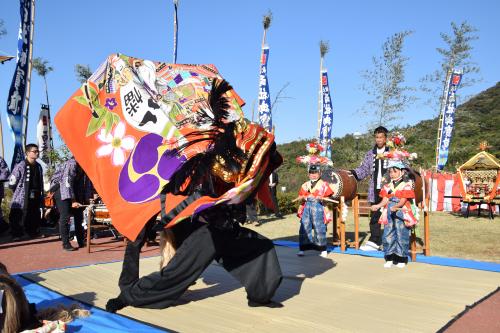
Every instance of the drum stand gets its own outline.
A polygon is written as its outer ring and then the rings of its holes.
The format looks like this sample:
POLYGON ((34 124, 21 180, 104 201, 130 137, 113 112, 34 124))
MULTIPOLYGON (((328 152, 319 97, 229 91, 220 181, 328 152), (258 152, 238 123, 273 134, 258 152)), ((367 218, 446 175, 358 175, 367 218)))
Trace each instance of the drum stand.
POLYGON ((359 199, 357 194, 352 202, 353 207, 354 225, 354 241, 346 241, 346 227, 345 225, 347 217, 347 209, 349 208, 345 203, 345 199, 342 195, 338 204, 333 207, 333 245, 340 245, 341 251, 345 252, 347 246, 352 247, 359 250, 359 199))

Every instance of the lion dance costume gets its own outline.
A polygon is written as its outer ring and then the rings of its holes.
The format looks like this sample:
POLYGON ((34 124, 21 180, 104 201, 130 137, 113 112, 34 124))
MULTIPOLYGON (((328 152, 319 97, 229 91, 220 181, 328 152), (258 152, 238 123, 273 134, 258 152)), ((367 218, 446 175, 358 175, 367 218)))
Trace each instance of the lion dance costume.
POLYGON ((245 220, 245 199, 255 196, 272 208, 267 182, 272 171, 283 162, 276 148, 273 135, 257 125, 244 120, 241 108, 243 102, 213 65, 180 65, 149 61, 116 54, 110 56, 58 113, 55 121, 64 140, 93 183, 108 209, 115 227, 125 236, 133 241, 143 232, 145 223, 161 211, 161 220, 154 228, 174 230, 176 252, 169 262, 158 272, 139 278, 138 270, 120 282, 121 294, 107 303, 107 310, 114 312, 125 306, 164 308, 172 305, 215 259, 245 287, 250 305, 268 305, 281 281, 282 275, 272 241, 255 232, 240 226, 245 220))

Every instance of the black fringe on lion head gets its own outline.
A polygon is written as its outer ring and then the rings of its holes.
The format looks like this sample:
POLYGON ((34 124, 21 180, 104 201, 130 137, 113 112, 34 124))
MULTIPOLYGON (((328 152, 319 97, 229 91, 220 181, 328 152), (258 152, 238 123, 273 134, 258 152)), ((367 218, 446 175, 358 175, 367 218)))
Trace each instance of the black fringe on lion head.
POLYGON ((201 124, 208 124, 211 129, 196 131, 191 133, 186 136, 188 142, 182 145, 177 149, 181 152, 196 143, 208 141, 210 142, 208 150, 193 157, 184 164, 171 178, 169 182, 165 187, 163 192, 186 195, 191 193, 202 184, 203 184, 209 174, 216 159, 223 159, 225 170, 235 173, 240 173, 242 162, 247 158, 242 150, 237 147, 234 132, 236 123, 228 121, 230 103, 225 95, 227 91, 232 90, 231 86, 227 81, 214 79, 212 83, 212 88, 208 98, 209 106, 208 110, 200 109, 197 116, 201 124), (182 187, 188 177, 190 180, 189 185, 185 188, 182 187))

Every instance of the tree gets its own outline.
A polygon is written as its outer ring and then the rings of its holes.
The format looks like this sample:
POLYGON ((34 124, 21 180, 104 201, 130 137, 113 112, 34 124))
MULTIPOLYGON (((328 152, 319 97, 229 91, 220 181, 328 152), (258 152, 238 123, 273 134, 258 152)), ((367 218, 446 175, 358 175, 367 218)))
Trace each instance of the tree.
POLYGON ((46 103, 48 107, 48 113, 49 135, 49 145, 46 152, 43 153, 42 160, 52 167, 54 161, 51 159, 50 151, 53 150, 53 144, 51 135, 52 131, 52 126, 50 112, 50 108, 49 99, 48 95, 47 74, 53 71, 53 67, 48 65, 48 61, 42 58, 38 57, 33 60, 32 65, 35 70, 39 76, 43 77, 45 85, 46 99, 46 103))
POLYGON ((263 20, 262 22, 264 30, 263 33, 262 46, 264 46, 266 41, 266 37, 267 31, 271 25, 273 16, 271 11, 269 9, 268 13, 263 16, 263 20))
POLYGON ((372 57, 373 69, 362 72, 363 81, 362 90, 366 92, 371 98, 366 103, 364 107, 366 113, 376 117, 370 126, 378 126, 382 125, 387 126, 393 125, 394 121, 399 118, 398 114, 402 113, 417 99, 410 93, 416 89, 409 86, 405 86, 405 68, 409 58, 403 55, 403 48, 405 39, 414 32, 411 31, 403 31, 394 34, 386 40, 382 46, 383 56, 372 57))
POLYGON ((85 65, 77 64, 75 66, 75 73, 77 77, 77 81, 83 84, 84 83, 86 82, 89 77, 93 74, 91 70, 89 65, 85 65))
POLYGON ((286 96, 282 96, 282 95, 286 89, 290 84, 290 82, 286 82, 280 89, 277 94, 276 94, 274 99, 271 103, 270 109, 272 114, 277 111, 277 105, 283 101, 285 99, 293 99, 293 97, 286 96))
POLYGON ((420 80, 421 86, 421 90, 428 95, 426 104, 433 106, 439 113, 442 94, 447 83, 447 72, 456 68, 461 68, 464 75, 461 82, 461 87, 471 86, 479 80, 476 74, 480 72, 479 66, 473 62, 471 54, 473 41, 480 38, 475 34, 478 30, 465 21, 458 25, 454 22, 451 22, 452 34, 440 33, 443 42, 447 45, 443 48, 436 48, 437 52, 442 56, 438 69, 431 73, 426 75, 420 80))
MULTIPOLYGON (((46 172, 45 176, 50 179, 56 170, 56 167, 62 163, 70 159, 73 155, 67 146, 63 144, 57 148, 52 149, 48 151, 48 157, 51 162, 48 166, 47 172, 46 172)), ((62 139, 59 135, 59 137, 62 142, 62 139)))
POLYGON ((39 76, 43 77, 45 85, 45 88, 47 105, 49 105, 48 90, 47 82, 46 78, 47 74, 53 71, 53 67, 52 67, 48 65, 48 61, 43 59, 43 58, 38 57, 34 59, 33 60, 33 64, 32 62, 33 67, 39 76))

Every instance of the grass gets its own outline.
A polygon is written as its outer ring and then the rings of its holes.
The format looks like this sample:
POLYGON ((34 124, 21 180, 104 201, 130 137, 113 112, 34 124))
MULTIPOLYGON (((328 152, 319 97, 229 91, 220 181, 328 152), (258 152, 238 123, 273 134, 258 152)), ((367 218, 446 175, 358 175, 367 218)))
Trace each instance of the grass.
MULTIPOLYGON (((470 259, 500 263, 500 219, 497 215, 493 221, 484 216, 478 217, 473 213, 467 219, 459 215, 443 212, 432 212, 430 218, 430 245, 431 255, 436 256, 470 259)), ((274 240, 288 240, 298 242, 299 219, 293 213, 282 219, 264 216, 258 216, 262 222, 261 226, 251 225, 248 227, 274 240)), ((367 240, 369 236, 369 221, 367 217, 360 217, 360 242, 367 240)), ((354 240, 354 224, 351 211, 346 222, 346 238, 354 240)), ((417 233, 419 245, 424 236, 423 217, 422 215, 417 233)), ((329 244, 332 239, 332 224, 328 228, 329 244)), ((420 248, 419 253, 423 252, 420 248)))

